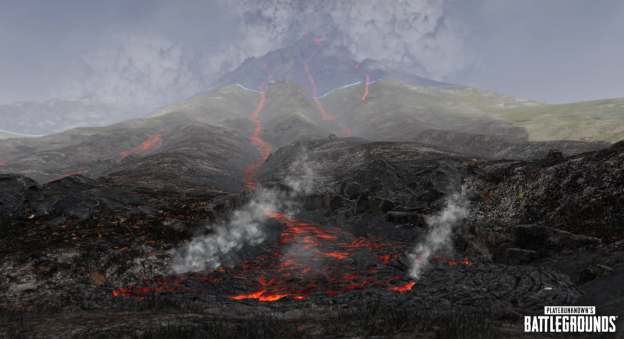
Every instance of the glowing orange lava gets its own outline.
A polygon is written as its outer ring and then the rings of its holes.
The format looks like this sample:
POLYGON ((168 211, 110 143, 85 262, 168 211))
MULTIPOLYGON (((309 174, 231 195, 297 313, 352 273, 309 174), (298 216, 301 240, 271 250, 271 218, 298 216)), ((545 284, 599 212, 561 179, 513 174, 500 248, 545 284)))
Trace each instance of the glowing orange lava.
POLYGON ((262 67, 266 67, 268 63, 266 63, 262 65, 262 67))
POLYGON ((168 134, 168 132, 163 133, 157 133, 152 135, 152 137, 133 149, 129 151, 118 153, 122 155, 122 159, 118 160, 119 162, 124 158, 131 154, 135 153, 143 156, 152 151, 157 149, 161 146, 163 141, 162 137, 168 134))
POLYGON ((246 184, 244 190, 253 190, 257 188, 257 183, 258 169, 266 160, 273 149, 273 147, 262 139, 262 124, 260 120, 259 115, 262 109, 265 99, 264 87, 266 83, 266 81, 259 86, 259 91, 261 95, 261 100, 250 117, 251 122, 254 127, 254 131, 250 137, 251 143, 260 151, 260 156, 255 163, 249 165, 244 168, 245 177, 242 181, 246 184))
POLYGON ((362 100, 365 100, 366 97, 369 93, 369 91, 370 77, 367 73, 366 75, 366 79, 365 92, 362 98, 362 100))
MULTIPOLYGON (((142 299, 144 293, 153 293, 200 292, 230 298, 235 300, 254 299, 265 302, 271 302, 288 298, 296 300, 319 296, 336 295, 364 289, 385 289, 404 292, 412 289, 416 282, 401 272, 388 266, 379 265, 363 270, 356 270, 350 257, 356 252, 371 251, 383 264, 388 264, 404 253, 402 242, 379 239, 358 238, 337 228, 318 224, 301 219, 292 219, 283 213, 264 206, 260 206, 264 214, 286 225, 286 229, 282 232, 278 246, 267 250, 253 260, 245 261, 242 267, 226 268, 185 273, 171 276, 158 276, 151 280, 145 280, 138 285, 115 289, 112 294, 142 299)), ((262 98, 250 118, 255 130, 250 137, 251 142, 261 152, 258 161, 245 167, 245 191, 258 188, 257 179, 259 167, 274 148, 262 139, 262 126, 259 116, 265 101, 264 87, 266 82, 258 87, 262 98)), ((451 260, 439 255, 431 258, 450 266, 459 263, 472 265, 466 258, 451 260)), ((314 39, 320 48, 322 39, 314 39)), ((321 110, 325 114, 319 101, 315 98, 321 110)), ((414 261, 422 259, 415 256, 414 261)))
POLYGON ((344 137, 349 137, 353 135, 350 129, 336 121, 337 116, 330 116, 324 109, 321 103, 318 99, 318 90, 315 82, 312 76, 309 71, 308 62, 316 53, 322 46, 321 42, 327 40, 324 36, 323 38, 314 38, 313 40, 318 46, 316 50, 310 55, 304 64, 305 70, 307 74, 312 85, 313 93, 313 98, 322 114, 324 120, 332 120, 340 127, 344 137))
POLYGON ((5 164, 7 162, 13 159, 11 158, 7 159, 0 159, 0 166, 5 164))
POLYGON ((402 286, 390 287, 387 289, 396 290, 400 292, 407 291, 405 290, 409 290, 417 283, 416 281, 402 286))
POLYGON ((88 169, 84 170, 72 173, 66 174, 61 175, 53 179, 49 180, 49 182, 61 179, 67 177, 71 175, 85 173, 89 172, 92 169, 88 169))
POLYGON ((363 61, 360 61, 356 64, 355 68, 357 69, 359 66, 363 61))

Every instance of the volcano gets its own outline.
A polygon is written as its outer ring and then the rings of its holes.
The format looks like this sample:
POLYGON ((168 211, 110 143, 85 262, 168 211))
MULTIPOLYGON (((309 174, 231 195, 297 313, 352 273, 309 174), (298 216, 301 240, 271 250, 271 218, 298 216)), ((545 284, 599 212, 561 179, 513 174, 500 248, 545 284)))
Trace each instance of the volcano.
POLYGON ((45 337, 126 336, 128 332, 225 337, 367 337, 425 334, 430 337, 510 337, 523 335, 522 316, 539 314, 545 305, 595 305, 609 315, 622 313, 622 206, 624 149, 619 142, 536 139, 544 131, 532 123, 550 114, 553 105, 465 87, 391 81, 372 61, 343 58, 322 38, 310 37, 289 48, 244 63, 238 70, 218 80, 214 91, 147 116, 104 127, 75 129, 35 139, 0 140, 0 274, 7 279, 0 285, 1 334, 26 333, 45 337), (522 122, 508 118, 519 112, 526 115, 522 122), (167 320, 170 327, 154 329, 167 320), (359 84, 343 87, 358 77, 359 84))
POLYGON ((253 57, 246 60, 236 69, 221 76, 212 86, 190 98, 191 100, 211 92, 215 89, 225 85, 238 83, 248 88, 255 88, 264 81, 270 74, 277 79, 288 79, 296 83, 307 87, 314 97, 320 97, 335 89, 352 84, 364 82, 368 73, 373 80, 382 80, 395 81, 430 86, 445 87, 454 86, 449 83, 435 81, 406 72, 386 67, 374 60, 368 59, 358 61, 342 46, 333 46, 330 41, 325 42, 325 46, 319 46, 316 41, 322 38, 307 34, 290 46, 270 52, 258 58, 253 57), (309 81, 310 73, 314 77, 314 84, 309 81), (306 63, 309 67, 309 73, 305 71, 306 63))

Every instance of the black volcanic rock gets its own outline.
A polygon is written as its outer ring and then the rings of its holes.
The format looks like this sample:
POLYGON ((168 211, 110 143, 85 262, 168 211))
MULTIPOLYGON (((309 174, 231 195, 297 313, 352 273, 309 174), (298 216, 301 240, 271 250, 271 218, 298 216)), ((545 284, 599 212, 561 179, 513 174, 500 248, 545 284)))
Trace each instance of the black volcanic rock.
POLYGON ((0 206, 5 205, 21 204, 27 202, 35 202, 44 200, 41 192, 41 188, 37 182, 23 175, 17 174, 0 174, 0 206))
POLYGON ((75 174, 56 180, 50 182, 43 185, 44 190, 61 190, 82 191, 90 189, 97 188, 99 185, 97 181, 93 179, 88 178, 80 174, 75 174))
POLYGON ((580 272, 579 282, 583 283, 588 281, 595 280, 596 278, 610 274, 614 272, 612 268, 602 265, 596 264, 586 268, 580 272))

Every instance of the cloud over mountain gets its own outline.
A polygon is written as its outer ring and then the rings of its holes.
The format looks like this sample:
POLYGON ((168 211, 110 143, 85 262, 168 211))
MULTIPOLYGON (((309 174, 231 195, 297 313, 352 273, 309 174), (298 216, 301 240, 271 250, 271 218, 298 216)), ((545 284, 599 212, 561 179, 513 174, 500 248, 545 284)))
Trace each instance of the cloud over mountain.
POLYGON ((140 106, 166 104, 189 97, 211 84, 219 75, 232 70, 249 57, 259 57, 273 50, 290 45, 307 34, 327 37, 327 47, 343 45, 357 59, 371 58, 391 67, 399 68, 436 79, 440 79, 463 68, 472 61, 471 54, 462 43, 462 37, 469 32, 444 16, 450 0, 394 1, 351 0, 338 2, 325 0, 304 1, 257 0, 221 1, 206 6, 195 2, 188 2, 184 11, 170 4, 158 3, 145 22, 108 31, 100 36, 98 47, 83 55, 74 65, 73 70, 53 92, 60 96, 75 96, 94 95, 106 102, 140 106))

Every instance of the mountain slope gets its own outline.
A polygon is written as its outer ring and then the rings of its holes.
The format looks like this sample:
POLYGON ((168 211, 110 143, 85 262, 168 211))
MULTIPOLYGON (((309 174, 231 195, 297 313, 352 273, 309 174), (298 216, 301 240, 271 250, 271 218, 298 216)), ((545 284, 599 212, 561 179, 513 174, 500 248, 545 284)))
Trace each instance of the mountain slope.
POLYGON ((196 98, 224 85, 238 83, 248 88, 255 89, 263 83, 272 79, 288 79, 307 88, 313 94, 313 87, 310 76, 312 76, 316 85, 318 96, 340 87, 358 82, 365 81, 367 73, 373 79, 381 79, 433 86, 451 86, 451 84, 435 81, 402 71, 388 68, 376 61, 368 59, 358 61, 345 48, 333 47, 322 39, 317 43, 312 35, 307 35, 291 46, 270 52, 258 58, 251 57, 233 71, 223 75, 214 84, 191 98, 196 98), (306 71, 306 61, 309 71, 309 76, 306 71))
MULTIPOLYGON (((56 133, 78 127, 108 125, 116 122, 143 115, 145 111, 141 110, 125 109, 112 105, 89 99, 66 99, 59 98, 41 102, 21 102, 0 106, 0 129, 16 133, 34 135, 44 135, 56 133)), ((0 138, 17 137, 8 133, 0 133, 0 138)))
POLYGON ((612 142, 624 139, 624 99, 613 99, 556 105, 538 101, 527 100, 466 86, 456 86, 445 88, 417 85, 386 81, 377 81, 369 85, 369 94, 362 100, 366 85, 360 84, 335 91, 320 99, 323 105, 330 114, 340 113, 342 121, 352 128, 356 135, 375 139, 394 140, 409 140, 414 132, 430 129, 449 130, 474 134, 494 135, 508 140, 533 141, 573 140, 582 141, 597 141, 602 140, 612 142))

